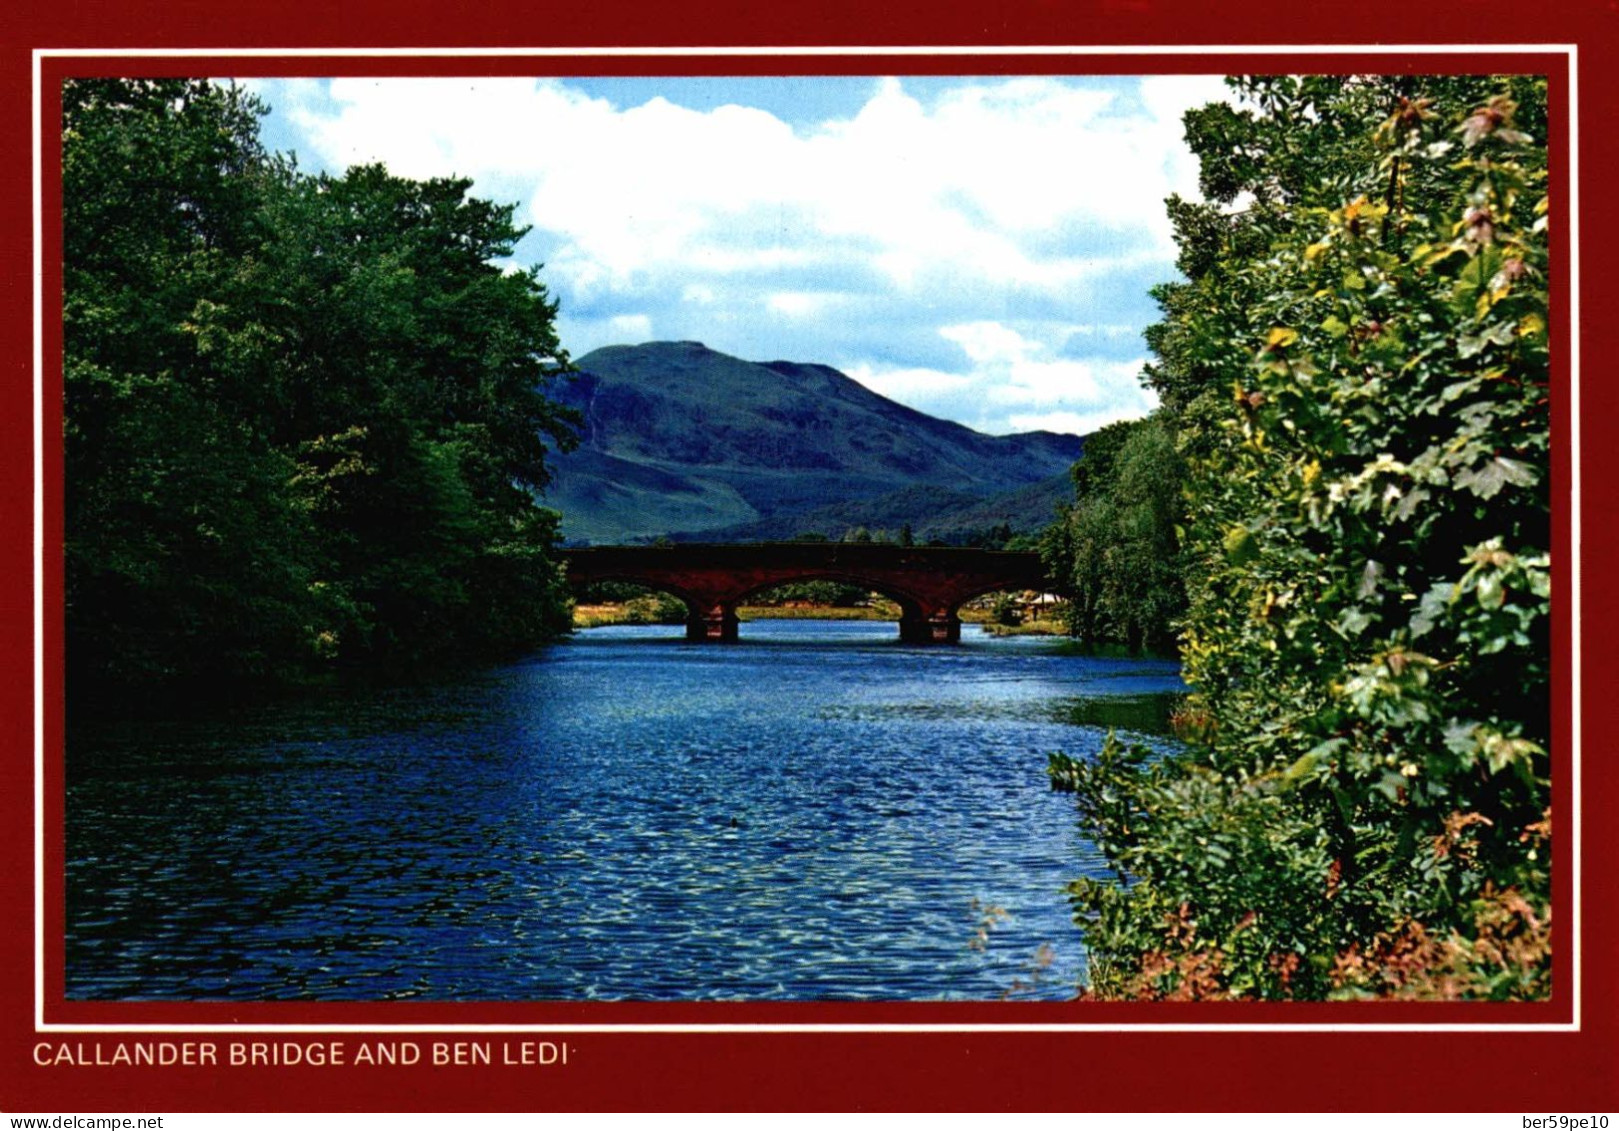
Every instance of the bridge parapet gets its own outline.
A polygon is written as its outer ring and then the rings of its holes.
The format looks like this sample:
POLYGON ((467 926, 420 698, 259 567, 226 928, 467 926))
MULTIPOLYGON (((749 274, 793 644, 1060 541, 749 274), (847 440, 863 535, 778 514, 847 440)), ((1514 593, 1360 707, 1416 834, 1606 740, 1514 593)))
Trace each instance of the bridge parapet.
POLYGON ((952 643, 960 641, 959 606, 984 592, 1008 589, 1041 589, 1049 585, 1038 553, 965 548, 901 546, 887 543, 770 542, 764 543, 682 543, 663 546, 593 547, 564 552, 569 581, 576 587, 605 580, 633 582, 672 593, 686 603, 689 613, 687 632, 690 639, 724 641, 737 639, 736 608, 750 593, 792 581, 831 580, 861 585, 891 597, 901 605, 900 638, 911 643, 952 643))

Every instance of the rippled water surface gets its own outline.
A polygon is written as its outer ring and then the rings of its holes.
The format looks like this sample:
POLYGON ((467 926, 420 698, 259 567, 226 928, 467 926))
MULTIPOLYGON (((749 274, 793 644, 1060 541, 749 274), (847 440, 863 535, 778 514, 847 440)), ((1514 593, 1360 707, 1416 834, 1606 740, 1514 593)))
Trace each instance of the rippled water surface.
POLYGON ((1052 639, 990 637, 969 626, 959 648, 903 647, 889 623, 779 621, 746 624, 738 646, 687 645, 672 628, 592 629, 527 661, 449 685, 259 708, 204 722, 79 725, 69 738, 67 983, 70 998, 548 1000, 615 999, 978 999, 1070 996, 1084 964, 1061 887, 1102 864, 1076 831, 1071 798, 1048 790, 1046 753, 1094 751, 1108 727, 1158 733, 1178 680, 1173 663, 1077 656, 1052 639))

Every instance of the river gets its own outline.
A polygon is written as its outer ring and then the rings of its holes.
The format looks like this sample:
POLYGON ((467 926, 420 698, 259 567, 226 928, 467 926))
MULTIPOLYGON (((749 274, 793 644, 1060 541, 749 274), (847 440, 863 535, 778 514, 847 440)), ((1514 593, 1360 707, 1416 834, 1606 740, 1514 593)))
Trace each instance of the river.
POLYGON ((969 624, 958 647, 903 647, 888 622, 762 621, 744 624, 739 645, 687 644, 676 627, 590 629, 525 661, 440 685, 276 704, 181 721, 76 724, 69 739, 67 798, 67 991, 70 999, 247 1000, 977 1000, 1072 997, 1084 958, 1062 890, 1078 874, 1103 874, 1103 862, 1078 833, 1071 797, 1048 790, 1047 752, 1094 752, 1107 728, 1162 736, 1169 698, 1181 686, 1173 662, 1085 657, 1052 638, 988 636, 969 624))

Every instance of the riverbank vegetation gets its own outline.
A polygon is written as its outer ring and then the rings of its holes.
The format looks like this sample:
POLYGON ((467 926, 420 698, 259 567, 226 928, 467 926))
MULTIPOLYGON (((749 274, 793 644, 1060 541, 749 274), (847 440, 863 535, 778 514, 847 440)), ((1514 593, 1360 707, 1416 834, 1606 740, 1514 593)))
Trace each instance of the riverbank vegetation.
MULTIPOLYGON (((831 581, 788 582, 754 594, 747 604, 738 606, 735 613, 740 621, 770 619, 899 620, 900 609, 897 603, 860 587, 831 581)), ((615 625, 684 624, 688 615, 685 603, 672 595, 632 583, 604 582, 588 586, 581 592, 573 613, 573 627, 582 629, 615 625)))
MULTIPOLYGON (((997 622, 993 617, 964 612, 961 618, 964 623, 977 623, 985 633, 1000 636, 1050 636, 1057 637, 1069 635, 1068 626, 1065 620, 1054 617, 1038 616, 1009 625, 997 622)), ((1087 646, 1086 652, 1102 651, 1095 646, 1087 646)))
MULTIPOLYGON (((739 621, 797 619, 884 621, 899 621, 902 611, 898 602, 855 585, 830 581, 789 582, 756 593, 735 610, 739 621)), ((584 587, 573 610, 573 628, 582 629, 619 625, 684 624, 688 616, 685 604, 673 595, 633 583, 602 582, 584 587)), ((963 604, 958 611, 961 621, 997 635, 1061 635, 1066 631, 1065 606, 1047 594, 1006 592, 986 595, 963 604)))
POLYGON ((1073 583, 1077 631, 1134 642, 1177 630, 1192 697, 1178 714, 1189 747, 1162 759, 1110 740, 1096 759, 1052 758, 1053 785, 1075 792, 1084 822, 1116 868, 1117 880, 1077 880, 1070 890, 1090 953, 1088 996, 1099 999, 1544 998, 1551 992, 1549 422, 1546 87, 1534 77, 1256 77, 1232 81, 1241 107, 1213 104, 1186 116, 1207 204, 1170 199, 1184 279, 1155 291, 1165 318, 1148 334, 1156 359, 1145 375, 1163 405, 1152 419, 1093 437, 1076 471, 1077 500, 1046 543, 1073 583))
POLYGON ((1066 596, 1061 615, 1065 631, 1088 645, 1121 644, 1131 650, 1168 650, 1174 647, 1176 627, 1186 605, 1178 528, 1183 519, 1184 462, 1176 448, 1174 432, 1164 413, 1141 420, 1114 423, 1087 437, 1084 452, 1072 469, 1076 499, 1043 534, 1038 545, 1050 576, 1062 585, 1066 596))
POLYGON ((79 707, 105 693, 139 694, 203 682, 298 683, 352 667, 405 668, 516 653, 568 627, 567 595, 554 558, 556 515, 537 506, 533 492, 547 482, 546 447, 570 443, 569 417, 546 394, 567 360, 554 333, 555 306, 535 272, 502 268, 521 234, 509 208, 469 197, 467 180, 410 181, 366 165, 339 177, 307 175, 259 145, 260 104, 240 89, 197 81, 74 80, 63 86, 65 610, 69 693, 79 707))

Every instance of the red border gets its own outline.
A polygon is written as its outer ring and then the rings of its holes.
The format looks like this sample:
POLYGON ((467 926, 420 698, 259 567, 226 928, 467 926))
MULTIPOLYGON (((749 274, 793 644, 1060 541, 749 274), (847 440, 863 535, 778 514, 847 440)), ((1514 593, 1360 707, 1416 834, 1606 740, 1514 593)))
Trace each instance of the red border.
MULTIPOLYGON (((60 787, 61 711, 47 712, 46 1021, 50 1023, 179 1024, 241 1023, 418 1024, 806 1024, 847 1022, 867 1024, 1123 1024, 1208 1023, 1204 1006, 1049 1003, 830 1004, 818 1003, 733 1004, 535 1003, 494 1006, 483 1004, 93 1003, 64 1001, 63 811, 60 787)), ((351 75, 358 64, 386 74, 600 73, 602 62, 621 70, 627 62, 670 74, 847 70, 854 73, 937 72, 942 62, 963 73, 1090 71, 1090 58, 1047 54, 1030 57, 842 56, 743 58, 720 56, 681 56, 644 60, 586 57, 315 58, 46 58, 42 67, 42 120, 58 122, 60 82, 86 73, 130 75, 241 75, 244 62, 253 74, 351 75)), ((1346 1005, 1267 1007, 1243 1004, 1227 1018, 1244 1022, 1337 1023, 1479 1023, 1476 1009, 1463 1005, 1385 1005, 1374 1013, 1346 1005)), ((1552 73, 1560 101, 1566 60, 1559 55, 1405 56, 1398 61, 1410 70, 1552 73)), ((1572 1012, 1567 1000, 1507 1007, 1491 1023, 1542 1024, 1571 1021, 1572 1012)), ((1110 65, 1135 71, 1208 70, 1208 58, 1158 55, 1109 58, 1110 65)), ((44 216, 60 214, 59 137, 45 137, 44 216)), ((46 310, 60 309, 60 233, 53 228, 45 237, 46 310)), ((45 404, 54 411, 60 403, 60 345, 53 322, 45 341, 45 404)), ((1221 56, 1224 69, 1246 72, 1298 69, 1299 60, 1275 55, 1221 56)), ((46 609, 60 607, 60 529, 46 532, 46 609)), ((53 523, 60 519, 60 452, 51 451, 45 468, 46 510, 53 523)), ((1344 72, 1389 69, 1378 56, 1327 57, 1327 69, 1344 72)), ((60 687, 59 637, 48 633, 48 686, 60 687)), ((52 414, 45 421, 46 435, 60 435, 60 418, 52 414)), ((1566 746, 1561 772, 1554 766, 1554 782, 1567 781, 1566 746)), ((1557 379, 1567 388, 1567 370, 1557 379)))
MULTIPOLYGON (((1614 864, 1611 840, 1600 835, 1615 776, 1601 761, 1611 715, 1596 704, 1585 709, 1584 995, 1582 1032, 868 1033, 576 1034, 567 1068, 523 1069, 38 1069, 32 1062, 32 708, 30 510, 30 232, 10 219, 3 228, 7 252, 5 429, 3 551, 12 567, 0 610, 6 628, 5 743, 0 760, 0 902, 17 912, 0 930, 0 1108, 240 1109, 816 1107, 1353 1108, 1614 1108, 1613 914, 1600 894, 1614 864)), ((837 56, 629 58, 241 58, 232 46, 288 47, 291 40, 259 15, 175 4, 166 23, 111 10, 77 24, 42 17, 4 57, 5 216, 29 216, 29 54, 31 47, 222 47, 221 57, 45 60, 45 91, 64 74, 674 73, 974 73, 1063 71, 1534 70, 1553 73, 1553 111, 1568 106, 1559 57, 1507 55, 1246 55, 1078 56, 989 57, 837 56)), ((831 10, 780 15, 647 11, 630 20, 576 12, 500 22, 509 13, 412 7, 318 15, 296 31, 297 46, 534 43, 539 22, 547 45, 613 45, 633 25, 641 42, 709 44, 1321 42, 1325 32, 1292 13, 1219 12, 1121 0, 1076 16, 1030 5, 999 12, 992 28, 966 8, 836 21, 831 10)), ((62 1002, 61 797, 48 790, 47 1017, 51 1022, 376 1024, 635 1024, 1456 1023, 1544 1024, 1569 1018, 1567 991, 1543 1006, 1202 1006, 706 1004, 376 1005, 112 1005, 62 1002)), ((1601 178, 1612 157, 1613 84, 1592 81, 1613 59, 1594 5, 1589 21, 1549 18, 1533 28, 1535 41, 1580 43, 1583 193, 1586 202, 1583 451, 1600 453, 1614 393, 1594 375, 1614 331, 1595 316, 1606 296, 1601 178)), ((1449 43, 1478 29, 1479 10, 1449 3, 1401 14, 1398 40, 1449 43)), ((1554 488, 1569 483, 1568 349, 1557 350, 1554 488)), ((1596 526, 1608 503, 1587 455, 1584 511, 1589 564, 1613 536, 1596 526)), ((1565 819, 1555 849, 1557 923, 1569 924, 1572 842, 1565 819)), ((46 609, 59 608, 61 517, 47 507, 46 609)), ((1554 327, 1567 315, 1569 244, 1563 226, 1555 238, 1554 327)), ((1569 664, 1557 666, 1558 736, 1571 731, 1569 664)), ((47 711, 48 780, 59 781, 60 710, 47 711)), ((46 296, 59 293, 59 232, 46 228, 46 296)), ((45 215, 57 212, 55 137, 46 135, 45 215)), ((1559 816, 1567 812, 1568 742, 1553 750, 1559 816)), ((46 632, 49 685, 60 688, 59 633, 46 632)), ((47 322, 46 373, 60 373, 60 333, 47 322)), ((114 1043, 133 1034, 47 1034, 37 1039, 114 1043)), ((59 435, 59 389, 47 389, 45 434, 59 435)), ((1567 657, 1573 628, 1566 614, 1554 621, 1557 655, 1567 657)), ((503 1039, 500 1035, 396 1033, 399 1040, 503 1039)), ((46 490, 59 498, 59 449, 46 460, 46 490)), ((1586 614, 1601 626, 1612 607, 1588 590, 1586 614)), ((1599 632, 1586 632, 1586 671, 1599 671, 1599 632)), ((1555 555, 1558 593, 1570 592, 1569 553, 1555 555)), ((1572 518, 1565 505, 1556 514, 1556 544, 1566 547, 1572 518)), ((1558 950, 1555 984, 1570 986, 1568 948, 1558 950)), ((1346 23, 1328 38, 1351 40, 1368 29, 1346 23)), ((53 101, 42 108, 45 122, 60 120, 53 101)), ((232 1040, 230 1033, 170 1038, 232 1040)))

